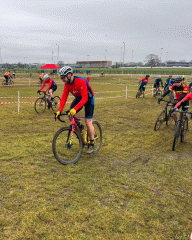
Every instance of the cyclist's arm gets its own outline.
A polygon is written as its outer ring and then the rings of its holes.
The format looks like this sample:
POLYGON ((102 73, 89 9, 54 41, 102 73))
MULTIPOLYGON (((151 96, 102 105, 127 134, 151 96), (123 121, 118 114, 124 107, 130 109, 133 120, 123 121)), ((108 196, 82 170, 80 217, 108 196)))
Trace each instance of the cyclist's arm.
POLYGON ((50 79, 48 87, 45 91, 45 93, 50 89, 53 82, 53 81, 54 80, 50 79))
POLYGON ((45 82, 44 80, 42 87, 41 86, 40 91, 45 87, 45 82))
POLYGON ((192 93, 188 93, 183 99, 178 102, 175 106, 177 108, 184 102, 189 101, 187 100, 192 100, 192 93))

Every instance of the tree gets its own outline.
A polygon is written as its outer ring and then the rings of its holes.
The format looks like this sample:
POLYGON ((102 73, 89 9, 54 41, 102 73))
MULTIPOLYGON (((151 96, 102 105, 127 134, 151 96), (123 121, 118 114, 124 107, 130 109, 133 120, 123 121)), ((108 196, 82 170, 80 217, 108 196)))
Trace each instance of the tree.
POLYGON ((150 54, 146 56, 144 62, 146 62, 145 66, 146 65, 147 66, 151 66, 151 68, 157 66, 161 65, 160 64, 160 60, 158 56, 159 55, 152 54, 150 54))

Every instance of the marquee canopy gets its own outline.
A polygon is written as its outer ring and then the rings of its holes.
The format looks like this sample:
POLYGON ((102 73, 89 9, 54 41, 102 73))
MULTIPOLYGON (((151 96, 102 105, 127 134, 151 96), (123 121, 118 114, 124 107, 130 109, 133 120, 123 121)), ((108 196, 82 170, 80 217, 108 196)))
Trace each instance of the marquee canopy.
POLYGON ((60 67, 54 64, 45 64, 45 65, 40 68, 42 69, 59 69, 60 67))

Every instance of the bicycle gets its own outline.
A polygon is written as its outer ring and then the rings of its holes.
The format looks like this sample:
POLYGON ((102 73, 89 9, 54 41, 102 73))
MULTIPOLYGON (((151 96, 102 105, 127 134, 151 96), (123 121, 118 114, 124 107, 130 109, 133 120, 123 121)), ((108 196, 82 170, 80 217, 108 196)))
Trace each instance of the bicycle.
POLYGON ((184 140, 186 134, 188 130, 188 119, 187 114, 190 114, 192 119, 192 112, 188 112, 188 110, 187 109, 191 107, 189 106, 185 106, 186 110, 184 111, 180 110, 176 110, 175 112, 179 112, 180 113, 179 120, 177 122, 175 129, 173 144, 172 149, 174 152, 179 136, 181 144, 184 140))
POLYGON ((13 80, 9 77, 8 81, 6 81, 6 79, 3 80, 2 85, 5 86, 6 85, 13 86, 14 84, 13 80))
POLYGON ((156 88, 155 89, 155 90, 153 94, 153 95, 155 98, 159 95, 160 96, 162 96, 162 92, 160 88, 158 87, 156 88))
POLYGON ((142 88, 140 85, 140 89, 139 87, 138 91, 136 95, 136 98, 138 98, 143 94, 145 87, 146 86, 142 86, 142 88))
POLYGON ((157 119, 155 124, 154 129, 156 131, 160 128, 163 122, 167 122, 166 123, 167 126, 171 124, 173 120, 172 111, 172 110, 174 107, 174 106, 173 102, 164 100, 161 100, 167 103, 164 109, 159 115, 157 119))
MULTIPOLYGON (((69 116, 70 124, 71 125, 67 127, 63 127, 57 131, 53 139, 52 145, 52 149, 55 157, 60 163, 64 165, 73 164, 77 162, 80 158, 82 154, 83 149, 84 145, 89 147, 90 141, 88 134, 87 129, 80 121, 81 118, 85 118, 82 116, 69 116)), ((102 130, 100 125, 98 121, 94 120, 93 119, 94 133, 94 152, 98 152, 100 149, 102 145, 102 130)), ((66 113, 61 114, 58 116, 58 120, 62 122, 66 122, 60 117, 67 115, 69 111, 64 112, 66 113)))
POLYGON ((56 96, 52 99, 54 100, 48 100, 47 97, 49 94, 47 94, 42 91, 40 91, 39 94, 44 93, 43 97, 39 97, 35 102, 34 107, 36 112, 39 114, 43 113, 46 109, 47 104, 48 105, 48 109, 50 108, 54 111, 58 111, 59 108, 60 98, 59 96, 56 96))

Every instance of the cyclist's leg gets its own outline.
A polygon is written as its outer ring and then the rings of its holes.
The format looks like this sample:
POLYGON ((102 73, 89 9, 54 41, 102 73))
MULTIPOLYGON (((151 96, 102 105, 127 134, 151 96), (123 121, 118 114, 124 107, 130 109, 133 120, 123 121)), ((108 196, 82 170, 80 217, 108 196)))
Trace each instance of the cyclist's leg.
POLYGON ((156 86, 157 88, 156 83, 154 83, 153 90, 153 94, 155 94, 156 88, 156 86))
POLYGON ((53 90, 51 89, 49 89, 48 94, 49 92, 48 97, 48 98, 50 101, 53 97, 53 90))
POLYGON ((6 81, 6 85, 8 85, 8 79, 9 81, 8 76, 4 76, 6 81))
POLYGON ((143 98, 145 98, 145 89, 146 85, 143 85, 142 88, 143 94, 143 98))
POLYGON ((90 153, 93 152, 94 148, 94 133, 95 131, 92 121, 94 110, 94 97, 91 98, 90 97, 85 105, 85 120, 88 132, 88 133, 90 140, 90 148, 88 152, 90 153))

